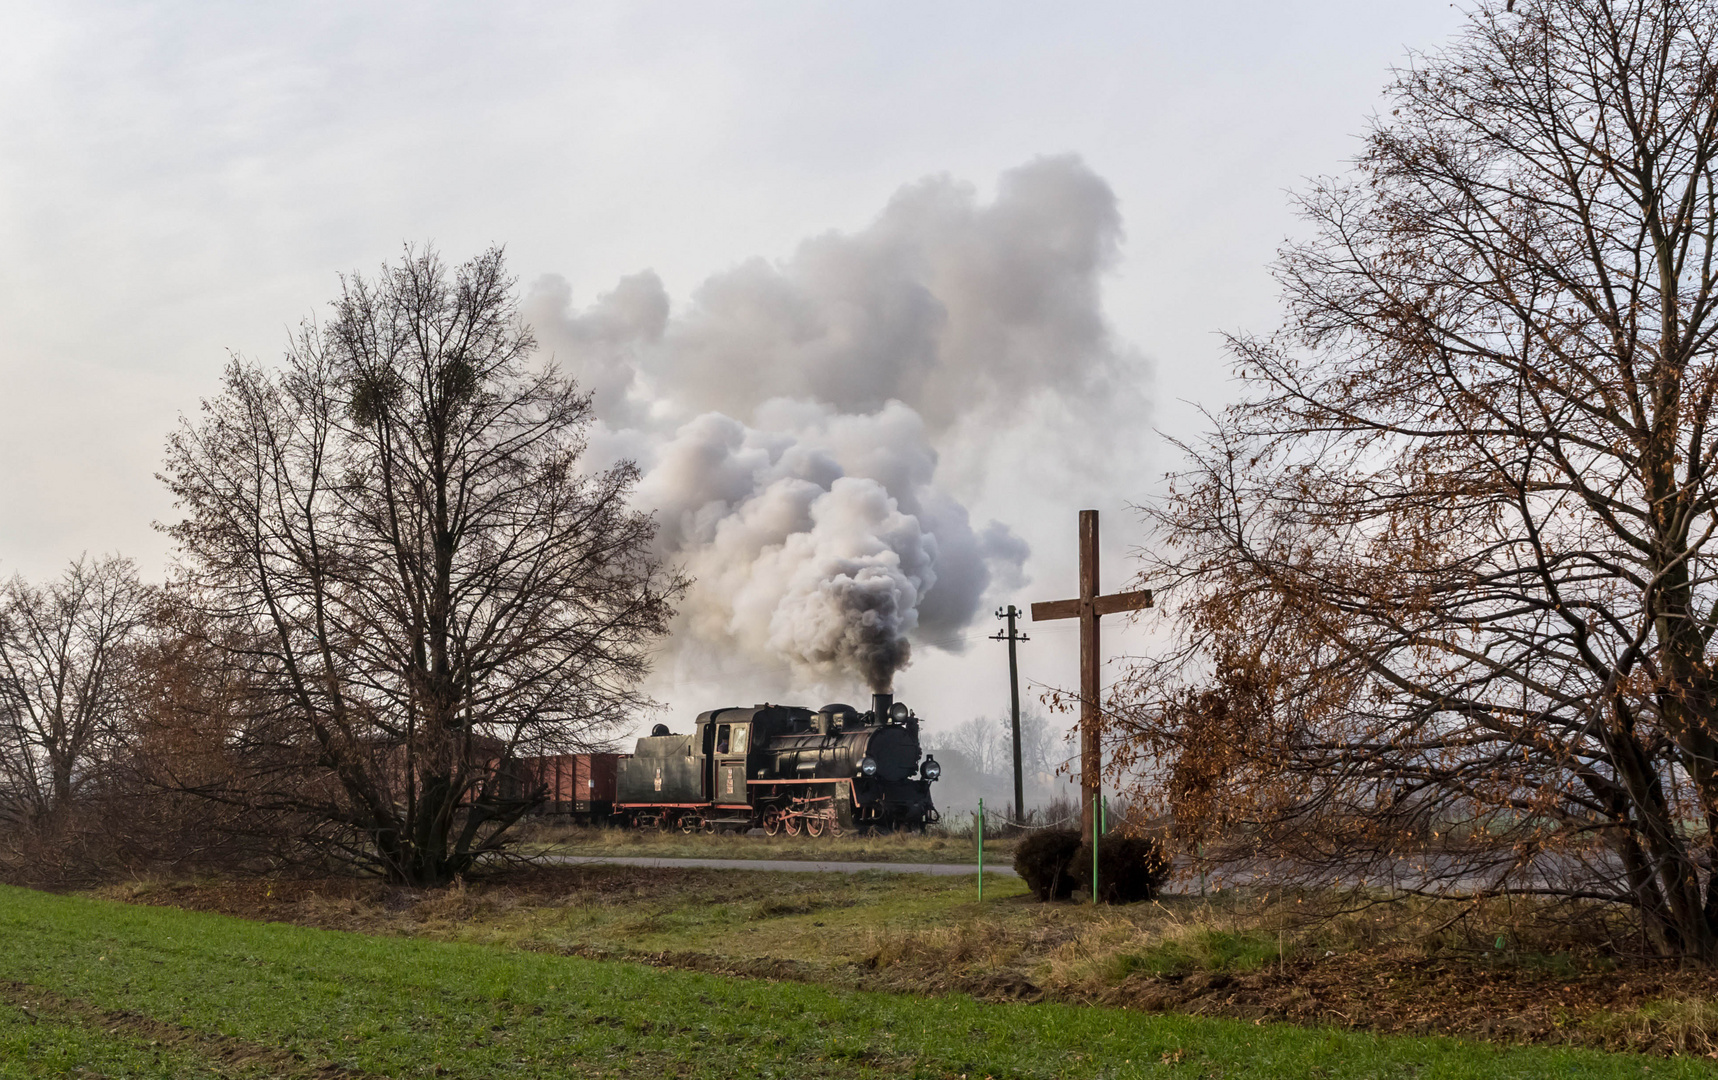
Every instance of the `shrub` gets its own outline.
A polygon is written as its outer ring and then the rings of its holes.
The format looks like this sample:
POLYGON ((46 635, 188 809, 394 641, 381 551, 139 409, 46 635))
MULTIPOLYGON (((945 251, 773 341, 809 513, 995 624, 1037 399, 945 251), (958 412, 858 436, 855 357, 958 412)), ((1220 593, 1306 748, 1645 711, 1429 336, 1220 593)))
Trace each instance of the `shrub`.
MULTIPOLYGON (((1102 837, 1098 847, 1099 901, 1113 904, 1138 902, 1153 899, 1167 880, 1172 866, 1163 845, 1155 837, 1112 835, 1102 837)), ((1074 856, 1073 874, 1084 888, 1091 891, 1092 851, 1089 845, 1080 845, 1074 856)))
POLYGON ((1081 848, 1079 832, 1067 829, 1046 829, 1033 833, 1021 842, 1016 850, 1014 869, 1041 900, 1066 899, 1071 895, 1076 881, 1072 861, 1081 848))

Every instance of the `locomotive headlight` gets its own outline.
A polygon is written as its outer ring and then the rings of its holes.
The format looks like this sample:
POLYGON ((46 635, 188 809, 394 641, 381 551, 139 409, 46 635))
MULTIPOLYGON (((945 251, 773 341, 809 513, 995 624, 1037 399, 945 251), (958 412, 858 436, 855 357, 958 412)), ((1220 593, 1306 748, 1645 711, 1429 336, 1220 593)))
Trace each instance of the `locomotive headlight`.
POLYGON ((928 781, 935 781, 939 779, 942 771, 939 763, 932 756, 927 756, 921 766, 920 771, 923 778, 928 781))
POLYGON ((866 755, 859 764, 859 771, 862 776, 869 777, 876 775, 878 767, 878 763, 872 758, 866 755))
POLYGON ((889 711, 889 719, 893 722, 899 724, 905 724, 910 715, 910 711, 904 703, 899 702, 895 702, 891 707, 889 711))

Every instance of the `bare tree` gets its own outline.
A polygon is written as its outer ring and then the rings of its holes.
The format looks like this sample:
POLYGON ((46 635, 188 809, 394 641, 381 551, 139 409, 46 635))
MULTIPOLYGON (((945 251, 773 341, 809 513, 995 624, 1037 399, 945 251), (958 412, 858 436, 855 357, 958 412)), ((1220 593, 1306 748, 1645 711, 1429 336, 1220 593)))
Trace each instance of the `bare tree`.
POLYGON ((134 565, 124 558, 83 556, 71 563, 58 580, 38 588, 17 575, 0 587, 0 812, 23 824, 50 825, 62 817, 89 784, 95 781, 127 733, 131 695, 127 676, 128 654, 139 642, 148 611, 150 590, 139 582, 134 565))
POLYGON ((581 467, 590 400, 551 369, 532 368, 533 339, 521 324, 498 248, 450 272, 432 252, 411 253, 374 279, 348 278, 327 327, 305 324, 278 372, 234 361, 220 395, 171 439, 165 477, 185 514, 169 531, 180 544, 180 587, 207 627, 207 641, 240 675, 244 705, 226 717, 237 773, 219 796, 308 813, 325 848, 405 883, 440 883, 467 869, 530 804, 502 797, 497 767, 513 754, 586 746, 647 704, 637 692, 652 638, 664 632, 680 582, 649 554, 655 523, 627 506, 637 472, 630 462, 594 472, 581 467))
POLYGON ((1454 45, 1399 72, 1350 178, 1317 184, 1302 201, 1314 238, 1286 250, 1278 269, 1291 314, 1281 333, 1231 343, 1248 397, 1225 413, 1157 513, 1168 548, 1145 572, 1174 596, 1182 648, 1136 669, 1114 713, 1121 768, 1153 762, 1184 829, 1246 822, 1248 835, 1359 867, 1435 837, 1444 852, 1427 862, 1422 885, 1546 892, 1632 904, 1658 950, 1718 961, 1718 896, 1711 870, 1718 811, 1718 689, 1711 664, 1718 595, 1712 540, 1718 525, 1714 336, 1718 322, 1718 8, 1710 0, 1526 0, 1481 6, 1454 45))
MULTIPOLYGON (((1012 787, 1012 722, 1007 714, 997 717, 975 716, 943 731, 926 735, 926 750, 939 758, 945 770, 939 802, 951 809, 974 805, 979 797, 1005 796, 1012 787)), ((1053 727, 1043 714, 1027 708, 1021 714, 1022 759, 1028 805, 1060 796, 1057 773, 1069 757, 1065 734, 1053 727)), ((1024 808, 1012 808, 1016 815, 1024 813, 1024 808)))
POLYGON ((994 718, 979 716, 970 718, 954 727, 939 741, 945 753, 957 756, 979 777, 990 780, 1003 777, 1011 767, 1011 750, 994 718))

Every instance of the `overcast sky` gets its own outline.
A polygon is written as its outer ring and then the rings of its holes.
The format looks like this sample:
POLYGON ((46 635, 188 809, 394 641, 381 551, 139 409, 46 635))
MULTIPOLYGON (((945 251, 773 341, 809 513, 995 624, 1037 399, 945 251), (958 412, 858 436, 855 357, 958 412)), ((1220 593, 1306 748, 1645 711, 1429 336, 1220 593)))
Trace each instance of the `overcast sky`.
MULTIPOLYGON (((677 319, 702 285, 757 257, 787 268, 806 239, 831 234, 865 241, 899 191, 924 180, 982 212, 1011 171, 1049 156, 1100 177, 1120 210, 1120 252, 1101 280, 1101 313, 1134 378, 1137 402, 1104 443, 1091 430, 986 413, 987 444, 957 426, 930 434, 946 486, 979 523, 995 520, 1030 549, 1017 593, 995 578, 961 657, 922 647, 896 687, 937 725, 1006 707, 1002 646, 986 642, 992 605, 1072 594, 1076 510, 1090 505, 1105 511, 1106 589, 1124 584, 1126 550, 1141 538, 1127 505, 1149 498, 1173 459, 1158 437, 1197 434, 1196 405, 1219 406, 1229 394, 1220 331, 1269 329, 1277 316, 1269 259, 1297 226, 1286 195, 1311 175, 1343 171, 1392 65, 1454 33, 1462 15, 1443 0, 1049 3, 650 3, 33 3, 5 0, 0 18, 0 573, 51 574, 80 550, 127 553, 158 578, 169 552, 150 524, 172 513, 156 473, 166 432, 212 390, 229 351, 275 357, 291 324, 326 307, 341 271, 373 269, 408 241, 432 241, 453 260, 503 242, 523 290, 558 288, 570 320, 627 276, 653 270, 677 319)), ((1035 686, 1075 681, 1072 624, 1028 629, 1022 669, 1035 686)), ((724 703, 667 686, 673 720, 724 703)), ((1141 646, 1138 631, 1117 636, 1117 649, 1141 646)), ((725 687, 734 701, 752 701, 748 686, 725 687)))

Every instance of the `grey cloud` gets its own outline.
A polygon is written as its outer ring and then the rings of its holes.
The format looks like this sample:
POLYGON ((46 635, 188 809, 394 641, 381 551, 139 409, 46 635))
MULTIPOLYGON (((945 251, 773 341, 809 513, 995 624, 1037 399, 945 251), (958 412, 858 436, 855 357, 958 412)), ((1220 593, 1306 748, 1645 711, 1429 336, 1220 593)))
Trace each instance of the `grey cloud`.
POLYGON ((1047 389, 1083 396, 1102 395, 1115 383, 1115 351, 1098 303, 1101 276, 1115 258, 1122 232, 1114 192, 1076 157, 1044 158, 1003 174, 994 202, 981 205, 972 186, 941 176, 902 189, 869 228, 852 236, 832 232, 810 239, 780 266, 755 259, 708 281, 694 294, 691 309, 666 330, 667 347, 652 357, 663 384, 697 406, 741 415, 770 397, 804 398, 848 412, 871 412, 893 399, 912 405, 938 433, 969 414, 1047 389))

